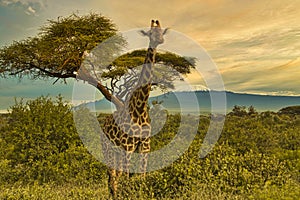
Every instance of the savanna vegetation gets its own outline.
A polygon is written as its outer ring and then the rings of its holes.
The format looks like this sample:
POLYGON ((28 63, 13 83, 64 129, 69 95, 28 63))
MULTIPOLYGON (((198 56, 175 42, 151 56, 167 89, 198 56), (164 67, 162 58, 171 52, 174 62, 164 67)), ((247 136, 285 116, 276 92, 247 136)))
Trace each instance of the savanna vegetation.
MULTIPOLYGON (((300 199, 300 119, 298 107, 283 108, 279 113, 269 112, 259 113, 252 107, 235 106, 227 117, 221 137, 209 155, 204 158, 199 158, 199 151, 210 122, 210 116, 201 116, 196 138, 184 154, 168 167, 148 173, 144 179, 134 174, 129 180, 125 178, 121 179, 120 194, 125 199, 300 199)), ((88 112, 84 109, 73 111, 71 106, 60 97, 54 100, 47 97, 41 97, 35 100, 26 102, 18 101, 10 110, 9 114, 0 115, 0 199, 109 199, 106 166, 93 157, 87 150, 77 132, 73 118, 73 112, 88 112)), ((108 60, 126 46, 126 40, 117 34, 117 27, 111 20, 101 15, 92 13, 86 16, 73 15, 52 20, 42 27, 37 36, 14 42, 0 49, 0 76, 4 78, 10 76, 21 78, 25 76, 31 79, 47 79, 52 78, 54 83, 69 78, 85 81, 98 89, 108 100, 112 101, 112 95, 116 94, 115 101, 124 97, 122 85, 118 85, 122 76, 128 83, 137 80, 125 74, 136 74, 135 68, 143 62, 145 51, 139 50, 120 56, 103 68, 102 63, 88 63, 87 55, 98 45, 109 38, 114 37, 113 41, 103 53, 108 60)), ((174 114, 167 116, 167 120, 161 131, 152 138, 151 150, 157 150, 170 142, 177 132, 180 120, 193 121, 197 116, 182 116, 174 114)), ((161 52, 156 55, 159 62, 183 74, 189 73, 194 64, 195 60, 166 52, 161 52)), ((160 80, 158 87, 163 90, 172 88, 173 77, 179 74, 168 71, 154 71, 154 77, 160 80)), ((103 115, 98 115, 98 121, 102 123, 103 115)), ((133 87, 130 83, 125 91, 133 87)))
MULTIPOLYGON (((254 108, 247 109, 243 107, 236 106, 227 116, 222 134, 218 142, 206 158, 199 158, 199 150, 209 125, 210 116, 201 116, 197 134, 188 150, 170 166, 157 171, 148 173, 145 179, 137 175, 133 175, 129 180, 124 177, 121 181, 120 195, 125 199, 300 199, 300 116, 296 114, 288 114, 269 112, 257 113, 254 108)), ((35 100, 26 102, 18 101, 10 110, 10 114, 0 116, 0 199, 108 199, 106 167, 89 153, 77 134, 73 119, 73 111, 67 102, 60 97, 53 99, 46 97, 41 97, 35 100)), ((178 130, 178 123, 182 117, 192 121, 196 116, 183 116, 175 115, 168 115, 167 122, 161 131, 152 138, 152 149, 157 150, 172 140, 178 130)), ((101 124, 102 115, 98 118, 101 124)))

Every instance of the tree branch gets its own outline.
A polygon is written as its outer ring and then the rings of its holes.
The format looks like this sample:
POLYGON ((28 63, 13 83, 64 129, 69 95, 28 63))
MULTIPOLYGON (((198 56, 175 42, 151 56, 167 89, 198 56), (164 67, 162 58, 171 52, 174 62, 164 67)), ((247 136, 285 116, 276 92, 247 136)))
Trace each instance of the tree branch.
POLYGON ((102 94, 103 94, 106 99, 112 102, 116 105, 117 109, 122 108, 120 107, 124 107, 124 103, 118 99, 118 98, 113 95, 107 90, 105 86, 104 86, 99 82, 98 81, 97 88, 102 94))
MULTIPOLYGON (((20 70, 15 72, 10 72, 9 75, 14 76, 15 76, 27 70, 30 70, 28 68, 24 68, 20 70)), ((3 69, 3 71, 4 71, 4 70, 3 69)))
POLYGON ((76 74, 72 73, 68 73, 64 74, 60 73, 51 72, 43 68, 37 66, 31 63, 29 63, 30 67, 34 69, 37 69, 51 77, 61 78, 65 79, 66 78, 76 78, 76 74))
POLYGON ((64 74, 56 72, 51 72, 45 69, 35 65, 32 63, 27 63, 27 65, 31 67, 27 68, 24 68, 16 72, 12 73, 9 74, 12 75, 16 75, 27 70, 33 69, 37 69, 45 74, 50 77, 54 77, 59 78, 54 82, 56 82, 61 78, 65 79, 68 78, 73 78, 82 80, 87 82, 95 87, 103 94, 105 98, 115 104, 117 108, 120 108, 124 106, 123 102, 109 92, 105 86, 104 86, 87 72, 87 70, 82 67, 80 69, 78 72, 78 75, 77 75, 73 73, 66 73, 64 74))
POLYGON ((109 92, 105 86, 99 81, 98 81, 88 73, 88 71, 83 67, 81 67, 78 72, 77 78, 81 80, 86 81, 90 84, 97 88, 104 96, 108 101, 110 101, 116 105, 117 109, 118 109, 124 106, 123 102, 109 92))

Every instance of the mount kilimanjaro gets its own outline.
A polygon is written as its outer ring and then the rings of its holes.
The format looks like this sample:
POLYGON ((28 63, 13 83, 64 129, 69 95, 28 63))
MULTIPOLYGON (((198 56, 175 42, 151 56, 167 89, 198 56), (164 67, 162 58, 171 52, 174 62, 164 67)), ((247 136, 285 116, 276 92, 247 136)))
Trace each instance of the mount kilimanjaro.
MULTIPOLYGON (((187 92, 171 92, 157 96, 151 97, 150 96, 149 103, 151 106, 153 101, 160 103, 163 108, 167 110, 171 113, 181 112, 188 113, 198 113, 200 109, 200 113, 210 113, 211 109, 211 94, 217 95, 224 92, 212 91, 189 91, 187 92)), ((253 105, 255 109, 260 112, 267 111, 272 111, 276 112, 285 107, 290 106, 300 105, 300 96, 281 96, 265 95, 247 94, 230 92, 226 91, 226 102, 224 102, 227 112, 231 111, 235 105, 248 107, 253 105)), ((103 98, 103 99, 93 102, 85 103, 80 105, 86 107, 93 111, 106 113, 110 113, 114 110, 114 106, 110 102, 103 98)))

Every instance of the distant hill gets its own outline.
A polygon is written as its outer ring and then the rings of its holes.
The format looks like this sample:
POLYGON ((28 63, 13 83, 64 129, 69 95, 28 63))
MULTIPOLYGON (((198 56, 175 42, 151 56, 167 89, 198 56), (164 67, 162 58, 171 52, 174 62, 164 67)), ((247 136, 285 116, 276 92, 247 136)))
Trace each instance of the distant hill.
POLYGON ((284 114, 300 115, 300 106, 288 106, 290 107, 286 107, 279 110, 279 113, 284 114))
MULTIPOLYGON (((200 113, 209 113, 211 109, 211 103, 210 94, 214 94, 217 95, 221 93, 217 91, 197 91, 193 92, 172 92, 165 94, 149 98, 149 104, 153 101, 163 102, 160 104, 170 112, 180 112, 180 108, 184 113, 194 113, 198 110, 197 107, 199 104, 200 113), (196 97, 196 101, 199 101, 197 106, 197 102, 193 101, 193 97, 196 97)), ((285 107, 291 106, 300 105, 300 96, 281 96, 263 95, 245 94, 230 92, 226 92, 227 106, 227 112, 231 111, 234 105, 247 106, 245 107, 254 106, 257 111, 274 111, 276 112, 285 107)), ((92 102, 83 105, 87 107, 92 110, 96 109, 97 112, 110 112, 114 107, 111 103, 104 99, 95 102, 95 104, 92 102)))

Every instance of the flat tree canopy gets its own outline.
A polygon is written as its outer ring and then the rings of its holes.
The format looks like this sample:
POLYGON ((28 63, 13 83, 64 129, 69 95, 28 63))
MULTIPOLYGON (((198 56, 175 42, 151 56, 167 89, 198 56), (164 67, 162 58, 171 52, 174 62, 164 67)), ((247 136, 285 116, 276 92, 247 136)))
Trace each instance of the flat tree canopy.
POLYGON ((32 37, 19 41, 15 41, 9 46, 3 47, 0 51, 0 74, 3 76, 9 75, 21 77, 25 75, 33 79, 53 77, 62 78, 74 78, 77 76, 73 73, 78 70, 83 60, 83 53, 92 49, 106 39, 115 35, 117 31, 116 27, 111 21, 111 20, 101 15, 95 14, 90 14, 86 16, 80 16, 73 14, 73 15, 55 20, 49 20, 47 24, 40 28, 40 31, 36 37, 32 37))
MULTIPOLYGON (((81 68, 87 54, 93 50, 97 45, 107 40, 108 38, 115 37, 114 42, 110 45, 111 49, 106 49, 106 55, 109 56, 126 46, 126 42, 122 37, 117 35, 117 27, 110 19, 99 14, 91 13, 84 16, 80 16, 75 14, 65 17, 60 17, 55 20, 49 20, 45 25, 40 28, 40 32, 34 37, 30 37, 20 41, 14 41, 11 45, 0 48, 0 77, 14 76, 20 78, 26 76, 31 79, 46 79, 53 78, 55 82, 69 78, 80 79, 86 81, 100 90, 108 100, 111 100, 111 95, 117 88, 120 95, 121 88, 117 86, 121 81, 122 77, 134 83, 135 78, 129 78, 134 72, 137 66, 142 66, 146 52, 145 50, 138 50, 121 56, 115 60, 102 71, 100 77, 95 74, 100 71, 89 68, 81 68), (96 73, 91 73, 92 69, 96 73)), ((156 61, 159 65, 166 65, 172 68, 176 72, 185 74, 190 72, 190 68, 194 66, 195 62, 193 58, 187 58, 168 52, 159 52, 156 57, 156 61)), ((156 85, 163 89, 172 88, 172 82, 177 74, 173 73, 169 74, 161 71, 156 73, 160 75, 161 83, 156 80, 156 85)))

